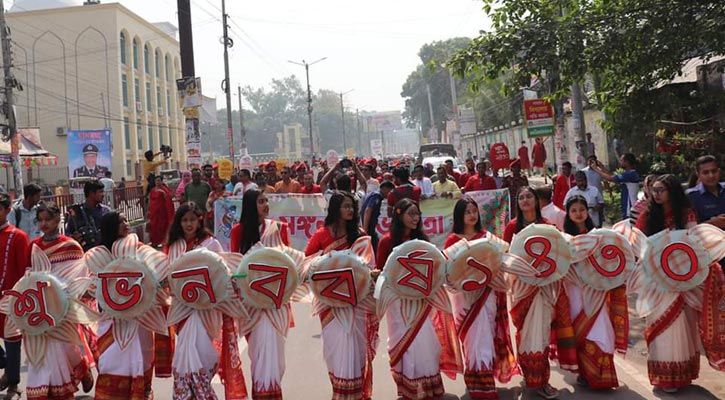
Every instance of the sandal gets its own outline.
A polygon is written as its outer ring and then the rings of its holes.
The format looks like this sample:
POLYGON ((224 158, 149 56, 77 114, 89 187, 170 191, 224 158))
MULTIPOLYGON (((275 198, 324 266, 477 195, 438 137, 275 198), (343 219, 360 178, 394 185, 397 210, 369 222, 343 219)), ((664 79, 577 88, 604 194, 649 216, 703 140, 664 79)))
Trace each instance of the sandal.
POLYGON ((93 389, 94 383, 94 379, 91 370, 89 369, 84 375, 81 380, 82 388, 84 392, 84 393, 88 393, 93 389))
POLYGON ((559 394, 559 391, 547 383, 541 388, 537 391, 537 394, 541 397, 549 400, 558 398, 559 394))

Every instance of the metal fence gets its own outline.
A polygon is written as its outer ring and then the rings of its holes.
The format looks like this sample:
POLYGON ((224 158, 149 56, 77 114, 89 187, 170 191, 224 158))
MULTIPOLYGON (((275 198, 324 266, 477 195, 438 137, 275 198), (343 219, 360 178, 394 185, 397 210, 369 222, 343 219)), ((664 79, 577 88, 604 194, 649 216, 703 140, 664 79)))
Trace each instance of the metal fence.
MULTIPOLYGON (((104 204, 115 210, 125 214, 129 222, 133 223, 145 220, 146 210, 146 203, 143 194, 143 188, 137 186, 107 191, 105 194, 104 204)), ((75 204, 82 203, 85 199, 82 193, 80 194, 68 194, 45 196, 41 198, 42 201, 55 203, 61 210, 62 219, 61 230, 64 229, 66 215, 70 207, 75 204)))

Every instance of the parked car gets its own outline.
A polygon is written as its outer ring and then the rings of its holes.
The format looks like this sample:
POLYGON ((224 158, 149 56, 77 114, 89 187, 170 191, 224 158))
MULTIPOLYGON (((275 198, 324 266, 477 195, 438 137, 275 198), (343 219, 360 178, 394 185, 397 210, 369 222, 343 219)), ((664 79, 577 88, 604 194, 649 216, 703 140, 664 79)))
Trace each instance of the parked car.
POLYGON ((434 143, 430 144, 425 144, 420 146, 419 152, 415 162, 418 164, 423 164, 423 160, 428 157, 445 157, 443 156, 457 157, 457 154, 453 145, 452 144, 438 143, 434 143))

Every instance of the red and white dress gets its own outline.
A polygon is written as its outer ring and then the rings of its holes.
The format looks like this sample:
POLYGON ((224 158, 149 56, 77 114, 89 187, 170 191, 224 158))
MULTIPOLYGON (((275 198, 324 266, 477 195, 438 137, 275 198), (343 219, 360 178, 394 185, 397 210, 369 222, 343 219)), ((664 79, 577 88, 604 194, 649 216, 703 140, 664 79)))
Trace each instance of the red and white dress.
MULTIPOLYGON (((464 378, 467 390, 471 399, 498 399, 494 378, 503 383, 509 382, 514 374, 519 374, 511 342, 506 293, 486 288, 480 297, 474 300, 464 292, 450 293, 457 333, 462 345, 465 369, 464 378)), ((462 237, 456 234, 450 234, 444 243, 444 248, 448 248, 460 241, 462 237)), ((471 241, 486 237, 486 232, 481 232, 472 237, 471 241)))
MULTIPOLYGON (((292 324, 292 313, 289 304, 278 309, 260 309, 248 306, 249 323, 242 327, 240 334, 245 335, 248 343, 248 353, 251 361, 252 387, 252 399, 281 400, 283 396, 281 382, 285 372, 285 346, 286 338, 289 328, 292 324)), ((267 247, 274 247, 282 245, 290 246, 287 225, 270 219, 265 219, 264 223, 260 228, 260 242, 267 247)), ((242 225, 237 224, 232 228, 230 243, 232 252, 240 252, 240 243, 243 232, 242 225)))
MULTIPOLYGON (((174 391, 173 398, 177 400, 185 400, 198 399, 213 400, 218 398, 211 384, 213 376, 219 372, 224 384, 225 394, 224 398, 231 400, 243 400, 248 398, 238 350, 238 339, 233 318, 222 315, 222 331, 217 335, 221 340, 216 339, 209 334, 198 311, 193 313, 177 327, 176 347, 172 367, 174 382, 174 391)), ((188 241, 178 240, 168 248, 169 262, 172 263, 186 252, 198 248, 205 248, 213 252, 219 253, 223 251, 221 244, 214 237, 208 237, 201 241, 193 240, 188 241)))
MULTIPOLYGON (((379 321, 375 313, 375 301, 369 301, 360 303, 351 309, 352 319, 349 330, 339 321, 335 317, 331 308, 316 302, 313 308, 320 318, 322 329, 323 352, 333 390, 332 400, 347 400, 368 399, 372 398, 372 388, 373 378, 372 363, 375 356, 379 339, 378 335, 379 321)), ((305 251, 305 256, 310 256, 320 252, 326 254, 332 251, 340 251, 350 249, 346 236, 338 238, 333 237, 328 227, 322 227, 314 233, 305 251)), ((371 246, 367 251, 372 252, 371 246)), ((372 261, 369 267, 373 268, 372 261)))
MULTIPOLYGON (((73 399, 79 383, 89 370, 93 362, 90 348, 85 340, 86 336, 82 334, 80 336, 84 342, 83 351, 79 346, 62 342, 51 338, 47 338, 47 345, 43 363, 38 366, 28 363, 27 385, 26 390, 28 399, 33 400, 58 399, 73 399)), ((35 239, 32 243, 44 251, 51 263, 51 273, 65 284, 69 283, 75 279, 89 277, 89 272, 84 263, 78 263, 83 257, 83 249, 74 239, 61 235, 58 239, 45 243, 41 237, 35 239)))

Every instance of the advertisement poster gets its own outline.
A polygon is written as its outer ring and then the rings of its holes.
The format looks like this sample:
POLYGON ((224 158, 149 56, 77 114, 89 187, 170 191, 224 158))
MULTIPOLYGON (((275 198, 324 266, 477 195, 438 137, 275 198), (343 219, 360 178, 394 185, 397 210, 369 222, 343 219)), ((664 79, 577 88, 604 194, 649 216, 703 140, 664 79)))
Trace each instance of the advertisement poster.
MULTIPOLYGON (((324 226, 324 221, 327 211, 327 201, 322 194, 269 194, 270 218, 287 223, 291 246, 303 252, 305 247, 316 230, 324 226)), ((480 191, 466 193, 479 204, 483 227, 501 238, 509 219, 509 193, 507 188, 498 190, 480 191)), ((420 202, 424 229, 434 244, 442 249, 446 238, 451 231, 453 220, 453 210, 456 200, 450 199, 431 199, 420 202)), ((225 250, 229 249, 230 232, 233 224, 239 221, 242 205, 241 198, 225 198, 215 202, 215 236, 225 250)), ((387 216, 387 210, 384 202, 377 229, 378 236, 382 236, 389 231, 391 220, 387 216)))
POLYGON ((68 160, 69 176, 72 178, 88 177, 103 178, 106 172, 111 171, 112 166, 111 155, 112 151, 111 134, 111 130, 70 130, 67 135, 68 149, 68 160))

